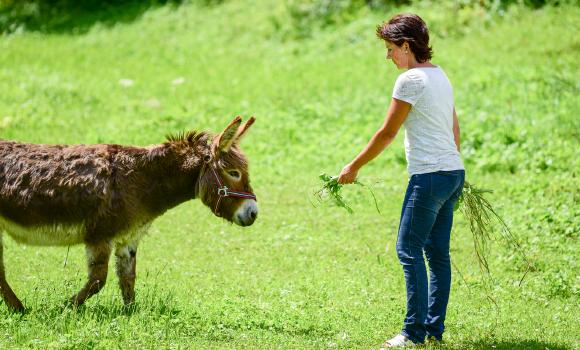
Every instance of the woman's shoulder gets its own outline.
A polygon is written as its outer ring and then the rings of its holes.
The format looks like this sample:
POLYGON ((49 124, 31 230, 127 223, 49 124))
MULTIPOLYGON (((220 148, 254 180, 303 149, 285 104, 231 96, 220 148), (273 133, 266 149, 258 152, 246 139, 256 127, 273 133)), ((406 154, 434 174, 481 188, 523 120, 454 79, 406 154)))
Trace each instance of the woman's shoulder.
POLYGON ((395 83, 392 96, 397 99, 407 102, 414 105, 424 92, 428 80, 423 72, 414 69, 410 69, 400 74, 395 83))
POLYGON ((448 80, 447 76, 443 69, 439 66, 434 66, 430 67, 420 67, 412 68, 400 74, 397 80, 411 82, 415 84, 428 85, 431 80, 434 79, 437 81, 443 77, 448 80))
POLYGON ((425 72, 420 69, 414 68, 406 70, 399 75, 395 84, 402 85, 424 86, 428 80, 428 76, 425 72))
POLYGON ((416 77, 428 77, 429 75, 436 74, 445 74, 444 70, 439 66, 437 66, 433 65, 433 66, 411 68, 405 72, 411 76, 416 77))
MULTIPOLYGON (((423 67, 419 67, 417 68, 412 68, 400 74, 399 77, 401 79, 408 80, 416 82, 425 82, 429 77, 430 72, 426 69, 423 69, 423 67)), ((428 68, 432 71, 434 69, 428 68)))

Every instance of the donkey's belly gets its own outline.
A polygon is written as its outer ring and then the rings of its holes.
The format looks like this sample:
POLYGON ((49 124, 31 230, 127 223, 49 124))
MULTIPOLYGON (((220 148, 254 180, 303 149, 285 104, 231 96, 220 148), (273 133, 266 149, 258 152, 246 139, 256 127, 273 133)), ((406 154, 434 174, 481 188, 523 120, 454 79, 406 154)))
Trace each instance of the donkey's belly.
POLYGON ((0 231, 4 230, 17 242, 30 245, 53 246, 65 246, 83 243, 85 235, 85 228, 82 223, 76 224, 53 224, 25 227, 20 225, 0 216, 0 231))

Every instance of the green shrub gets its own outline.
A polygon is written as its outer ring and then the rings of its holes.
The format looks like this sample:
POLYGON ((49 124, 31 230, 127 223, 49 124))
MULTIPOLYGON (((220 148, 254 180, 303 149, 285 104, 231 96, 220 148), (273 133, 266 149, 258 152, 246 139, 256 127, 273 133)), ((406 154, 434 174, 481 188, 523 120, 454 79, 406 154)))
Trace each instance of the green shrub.
MULTIPOLYGON (((88 28, 96 22, 107 23, 114 23, 118 21, 126 21, 135 19, 150 7, 166 5, 179 5, 186 1, 180 0, 57 0, 0 0, 0 33, 10 33, 27 30, 48 31, 80 31, 84 28, 88 28)), ((188 2, 197 4, 201 6, 209 6, 221 4, 226 0, 189 0, 188 2)))
MULTIPOLYGON (((435 13, 429 11, 431 15, 428 21, 431 31, 441 36, 459 35, 467 33, 472 25, 477 27, 486 26, 494 17, 504 15, 511 5, 519 5, 536 8, 546 5, 559 5, 565 3, 577 2, 577 0, 436 0, 423 0, 419 1, 405 0, 285 0, 285 15, 289 23, 285 33, 294 38, 303 38, 310 37, 314 31, 337 25, 341 25, 349 22, 353 19, 360 17, 360 11, 378 11, 385 12, 390 9, 409 5, 418 10, 436 7, 441 9, 435 13)), ((273 18, 274 27, 279 30, 283 28, 284 19, 273 18)))
POLYGON ((285 3, 286 11, 285 15, 289 18, 291 36, 298 38, 310 37, 315 30, 346 23, 357 17, 358 13, 363 10, 393 7, 412 3, 408 0, 287 0, 285 3))

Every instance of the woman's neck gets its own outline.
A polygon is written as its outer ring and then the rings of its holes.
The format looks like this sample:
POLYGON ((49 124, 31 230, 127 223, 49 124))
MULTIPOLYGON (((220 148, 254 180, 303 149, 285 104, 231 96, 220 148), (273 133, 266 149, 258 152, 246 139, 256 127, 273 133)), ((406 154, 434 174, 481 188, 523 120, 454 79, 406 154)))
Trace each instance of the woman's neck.
POLYGON ((421 63, 414 61, 409 65, 408 69, 417 68, 437 68, 437 66, 432 64, 429 60, 428 61, 422 62, 421 63))

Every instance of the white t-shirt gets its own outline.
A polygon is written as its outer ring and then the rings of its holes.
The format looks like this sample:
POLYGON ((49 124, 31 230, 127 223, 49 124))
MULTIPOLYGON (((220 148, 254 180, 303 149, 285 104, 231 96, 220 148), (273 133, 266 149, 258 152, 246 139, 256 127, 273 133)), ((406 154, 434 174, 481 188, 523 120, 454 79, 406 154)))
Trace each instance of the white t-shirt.
POLYGON ((453 128, 453 115, 454 103, 452 86, 443 70, 438 67, 421 67, 407 70, 397 78, 391 97, 410 103, 412 107, 404 123, 405 131, 405 148, 409 175, 434 172, 444 170, 454 170, 465 169, 454 141, 453 128))

